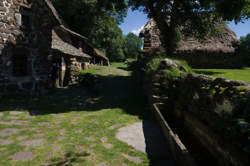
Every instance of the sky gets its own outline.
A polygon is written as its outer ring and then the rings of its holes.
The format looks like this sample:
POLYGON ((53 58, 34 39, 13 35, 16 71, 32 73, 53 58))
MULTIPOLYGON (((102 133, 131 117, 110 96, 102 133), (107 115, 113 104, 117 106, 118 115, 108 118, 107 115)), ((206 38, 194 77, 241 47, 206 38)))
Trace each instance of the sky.
MULTIPOLYGON (((130 9, 129 9, 127 17, 124 19, 124 23, 121 24, 120 27, 123 31, 124 36, 130 32, 132 32, 137 35, 138 35, 141 30, 147 22, 148 20, 147 15, 142 12, 138 11, 133 11, 130 9)), ((246 36, 249 32, 250 34, 250 18, 247 22, 246 20, 245 23, 239 23, 236 25, 232 22, 231 21, 228 25, 236 34, 239 39, 242 36, 246 36)))

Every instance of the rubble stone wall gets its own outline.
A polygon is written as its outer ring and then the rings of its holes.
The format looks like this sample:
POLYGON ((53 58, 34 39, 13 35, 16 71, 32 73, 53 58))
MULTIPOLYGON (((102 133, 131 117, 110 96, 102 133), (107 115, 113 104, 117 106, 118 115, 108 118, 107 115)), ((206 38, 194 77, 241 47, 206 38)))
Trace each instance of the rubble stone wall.
POLYGON ((55 23, 54 17, 46 4, 43 0, 0 0, 0 92, 13 92, 15 93, 20 91, 28 93, 38 91, 43 92, 49 84, 49 74, 51 65, 49 59, 51 44, 51 37, 52 29, 55 23), (24 53, 27 57, 27 73, 25 76, 17 77, 13 75, 13 62, 12 58, 14 54, 20 55, 24 53), (23 10, 28 12, 28 18, 31 26, 26 27, 22 24, 23 10))
POLYGON ((249 142, 250 130, 250 106, 250 84, 246 82, 230 80, 223 78, 213 78, 208 76, 187 72, 184 66, 177 62, 169 59, 164 59, 160 64, 158 68, 155 72, 144 76, 147 83, 151 83, 149 87, 154 102, 159 103, 165 103, 167 107, 161 112, 169 117, 169 115, 173 115, 182 126, 182 128, 186 129, 190 134, 194 136, 195 140, 199 142, 216 158, 221 165, 249 165, 249 154, 250 146, 249 142))

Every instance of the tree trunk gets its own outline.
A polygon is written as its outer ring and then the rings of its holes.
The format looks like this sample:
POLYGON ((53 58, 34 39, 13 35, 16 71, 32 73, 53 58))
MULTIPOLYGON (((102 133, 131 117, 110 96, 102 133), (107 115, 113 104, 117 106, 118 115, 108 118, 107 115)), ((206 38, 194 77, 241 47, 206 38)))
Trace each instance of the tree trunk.
POLYGON ((160 6, 156 7, 151 2, 150 8, 154 20, 155 20, 159 30, 160 30, 160 38, 162 45, 164 48, 166 52, 166 56, 171 57, 175 56, 174 55, 174 53, 177 48, 179 40, 178 37, 177 22, 176 18, 177 8, 178 2, 176 1, 174 1, 173 8, 171 14, 168 18, 163 16, 161 12, 162 11, 157 8, 161 8, 160 6))

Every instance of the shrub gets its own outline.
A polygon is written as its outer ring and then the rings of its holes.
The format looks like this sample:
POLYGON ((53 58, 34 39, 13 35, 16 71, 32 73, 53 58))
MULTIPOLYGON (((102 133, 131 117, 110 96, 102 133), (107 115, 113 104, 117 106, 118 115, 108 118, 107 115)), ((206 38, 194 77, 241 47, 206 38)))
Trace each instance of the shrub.
POLYGON ((245 37, 241 37, 241 43, 239 51, 239 53, 242 58, 243 64, 247 66, 250 66, 250 34, 249 34, 245 37))

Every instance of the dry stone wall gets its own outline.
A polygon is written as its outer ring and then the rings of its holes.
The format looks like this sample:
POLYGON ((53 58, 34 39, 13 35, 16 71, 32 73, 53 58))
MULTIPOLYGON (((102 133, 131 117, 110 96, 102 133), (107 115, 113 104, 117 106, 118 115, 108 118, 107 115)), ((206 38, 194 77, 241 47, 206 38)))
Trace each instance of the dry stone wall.
POLYGON ((165 108, 162 113, 166 115, 173 115, 187 131, 215 157, 221 165, 249 165, 250 162, 248 157, 250 148, 249 140, 250 132, 250 83, 245 82, 229 80, 222 78, 214 78, 203 75, 191 73, 188 73, 185 67, 176 62, 169 59, 165 59, 160 64, 157 70, 153 73, 148 73, 144 74, 146 82, 150 84, 149 88, 151 92, 152 98, 155 102, 165 103, 165 108))

